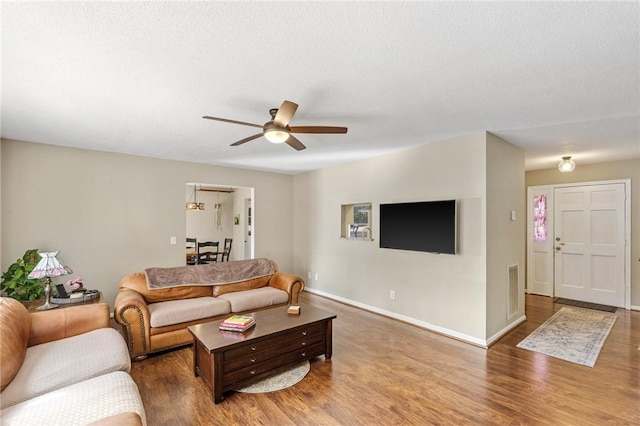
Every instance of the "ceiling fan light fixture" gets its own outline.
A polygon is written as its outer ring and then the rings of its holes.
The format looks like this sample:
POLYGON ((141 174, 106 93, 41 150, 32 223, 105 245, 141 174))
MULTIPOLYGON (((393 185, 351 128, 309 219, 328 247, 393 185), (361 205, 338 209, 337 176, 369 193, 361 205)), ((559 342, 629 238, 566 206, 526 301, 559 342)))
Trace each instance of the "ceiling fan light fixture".
POLYGON ((276 144, 286 143, 292 148, 298 151, 306 149, 305 145, 293 135, 298 133, 317 134, 342 134, 347 133, 347 127, 327 126, 298 126, 290 127, 289 124, 295 113, 298 107, 297 103, 285 100, 279 108, 273 108, 269 110, 272 119, 262 125, 247 122, 212 116, 203 116, 204 119, 219 121, 253 127, 260 127, 262 131, 234 142, 230 146, 239 146, 264 136, 270 142, 276 144))
POLYGON ((558 167, 559 171, 564 173, 568 172, 572 172, 575 168, 575 163, 571 158, 571 156, 563 156, 561 161, 558 165, 558 167))
POLYGON ((270 142, 275 144, 284 143, 289 137, 289 132, 284 129, 276 128, 273 128, 265 130, 264 135, 266 139, 270 142))

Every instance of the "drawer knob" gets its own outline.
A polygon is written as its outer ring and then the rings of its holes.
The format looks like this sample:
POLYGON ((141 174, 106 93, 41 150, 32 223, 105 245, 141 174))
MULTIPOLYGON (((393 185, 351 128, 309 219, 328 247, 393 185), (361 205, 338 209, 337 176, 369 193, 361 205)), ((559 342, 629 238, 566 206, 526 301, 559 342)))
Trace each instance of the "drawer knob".
POLYGON ((256 361, 255 357, 254 359, 253 357, 251 360, 252 363, 255 363, 256 361))
POLYGON ((306 352, 302 352, 301 356, 302 354, 302 357, 306 357, 306 352))
POLYGON ((302 333, 303 336, 306 336, 307 334, 306 330, 305 332, 304 330, 302 333))
POLYGON ((253 345, 251 348, 252 351, 255 351, 256 349, 255 345, 254 347, 253 345))
POLYGON ((250 373, 251 375, 255 375, 256 373, 256 371, 255 370, 251 370, 250 373))
POLYGON ((306 342, 302 342, 302 346, 306 346, 306 342))

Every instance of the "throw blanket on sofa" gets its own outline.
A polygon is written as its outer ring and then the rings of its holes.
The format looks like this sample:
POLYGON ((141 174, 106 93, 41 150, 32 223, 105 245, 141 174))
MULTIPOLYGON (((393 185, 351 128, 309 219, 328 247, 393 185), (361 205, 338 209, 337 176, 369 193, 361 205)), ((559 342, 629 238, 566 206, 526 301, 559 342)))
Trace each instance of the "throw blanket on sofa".
POLYGON ((277 265, 271 260, 264 258, 225 262, 219 262, 208 264, 167 268, 148 268, 144 270, 147 281, 147 285, 150 290, 184 286, 203 286, 229 284, 272 275, 277 271, 277 265))

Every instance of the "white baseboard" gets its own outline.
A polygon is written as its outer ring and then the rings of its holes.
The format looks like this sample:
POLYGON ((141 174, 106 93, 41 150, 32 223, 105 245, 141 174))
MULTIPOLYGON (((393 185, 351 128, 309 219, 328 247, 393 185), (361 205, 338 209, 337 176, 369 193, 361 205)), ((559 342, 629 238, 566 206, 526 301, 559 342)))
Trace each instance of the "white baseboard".
POLYGON ((522 315, 522 316, 518 318, 496 333, 487 340, 488 346, 492 345, 494 343, 502 337, 522 323, 526 321, 526 315, 522 315))
MULTIPOLYGON (((484 348, 489 348, 487 341, 470 336, 422 321, 399 314, 338 296, 315 289, 307 287, 303 290, 314 294, 374 313, 391 318, 431 331, 484 348)), ((515 324, 517 325, 525 319, 523 319, 515 324)))

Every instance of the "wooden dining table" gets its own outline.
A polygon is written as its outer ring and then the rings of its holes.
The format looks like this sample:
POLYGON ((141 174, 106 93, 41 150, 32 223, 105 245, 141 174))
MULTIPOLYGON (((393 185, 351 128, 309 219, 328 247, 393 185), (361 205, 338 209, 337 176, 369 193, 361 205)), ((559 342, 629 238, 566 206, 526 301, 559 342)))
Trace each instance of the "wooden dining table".
MULTIPOLYGON (((189 265, 193 265, 198 264, 197 259, 197 254, 195 251, 191 250, 187 250, 186 255, 186 264, 189 265)), ((220 262, 224 261, 224 255, 226 255, 226 251, 224 250, 222 251, 218 251, 217 254, 219 259, 221 259, 220 262)))

